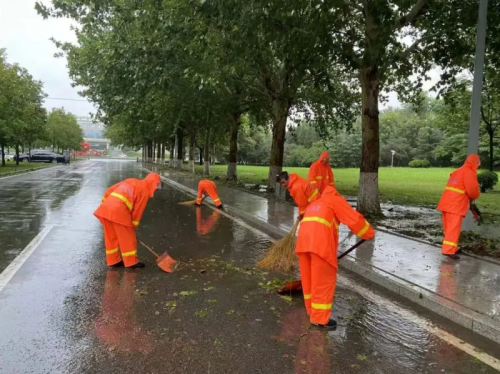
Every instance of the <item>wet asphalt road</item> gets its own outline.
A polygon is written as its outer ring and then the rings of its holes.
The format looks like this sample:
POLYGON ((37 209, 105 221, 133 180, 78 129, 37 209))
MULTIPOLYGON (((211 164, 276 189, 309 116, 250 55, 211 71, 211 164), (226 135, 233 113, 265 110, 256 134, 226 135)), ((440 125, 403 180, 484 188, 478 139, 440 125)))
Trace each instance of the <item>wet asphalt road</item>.
MULTIPOLYGON (((337 290, 333 314, 339 323, 337 331, 327 333, 309 328, 301 297, 283 298, 266 289, 266 283, 276 283, 278 276, 253 269, 256 256, 269 245, 267 238, 243 227, 207 207, 200 209, 176 204, 190 198, 166 186, 149 203, 138 231, 138 237, 159 252, 166 250, 181 263, 176 272, 167 275, 157 268, 153 256, 139 247, 139 257, 148 267, 137 270, 109 270, 105 265, 102 233, 99 223, 92 215, 106 187, 128 177, 144 177, 135 163, 114 161, 86 161, 0 181, 0 270, 4 269, 43 228, 47 236, 0 293, 0 373, 336 373, 497 373, 493 369, 432 334, 424 327, 425 317, 410 319, 393 309, 390 303, 377 303, 351 286, 354 281, 342 277, 337 290)), ((498 347, 472 338, 465 333, 463 338, 491 354, 500 352, 498 347)))

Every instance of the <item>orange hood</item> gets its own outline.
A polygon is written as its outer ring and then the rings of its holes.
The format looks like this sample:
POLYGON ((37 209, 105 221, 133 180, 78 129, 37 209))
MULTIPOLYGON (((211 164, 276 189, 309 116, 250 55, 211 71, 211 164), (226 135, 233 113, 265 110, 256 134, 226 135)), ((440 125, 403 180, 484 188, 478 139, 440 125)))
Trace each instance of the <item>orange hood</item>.
POLYGON ((152 197, 154 196, 154 192, 158 189, 161 184, 161 179, 159 175, 159 174, 152 172, 154 173, 149 173, 145 178, 144 180, 146 184, 147 188, 149 192, 149 196, 152 197))
POLYGON ((321 199, 325 199, 331 201, 332 198, 336 196, 339 196, 339 194, 335 188, 331 186, 327 186, 321 195, 321 199))
POLYGON ((469 155, 464 163, 464 166, 466 166, 470 168, 475 171, 478 169, 478 164, 480 160, 479 156, 476 154, 473 154, 469 155))
POLYGON ((290 173, 292 174, 289 174, 289 178, 288 187, 289 189, 293 183, 299 178, 298 174, 294 173, 290 173))
POLYGON ((328 151, 323 151, 320 156, 318 160, 319 161, 320 161, 324 158, 330 158, 330 155, 328 151))

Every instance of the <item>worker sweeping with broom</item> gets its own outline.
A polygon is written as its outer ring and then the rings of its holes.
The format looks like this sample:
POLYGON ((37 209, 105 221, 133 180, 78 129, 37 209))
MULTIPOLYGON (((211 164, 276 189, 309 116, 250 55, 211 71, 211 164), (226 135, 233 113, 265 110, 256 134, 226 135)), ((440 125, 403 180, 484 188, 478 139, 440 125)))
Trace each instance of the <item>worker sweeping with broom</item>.
POLYGON ((310 319, 311 324, 327 328, 336 328, 336 321, 330 319, 331 312, 336 284, 337 272, 338 229, 340 223, 347 225, 352 232, 361 238, 367 240, 373 238, 375 234, 374 230, 361 214, 354 210, 345 199, 339 196, 334 187, 327 186, 322 194, 321 198, 311 203, 307 208, 301 223, 297 239, 296 252, 299 258, 299 262, 305 306, 310 319))
POLYGON ((208 195, 212 200, 217 208, 222 209, 222 203, 218 195, 216 184, 210 180, 204 179, 199 182, 198 187, 198 193, 195 206, 200 206, 204 198, 208 195))
POLYGON ((458 241, 460 236, 462 223, 463 219, 473 203, 480 195, 479 184, 477 178, 477 170, 481 164, 478 154, 470 154, 467 158, 463 166, 451 173, 439 203, 437 209, 442 212, 442 219, 444 231, 444 237, 442 245, 442 254, 457 261, 460 257, 456 254, 458 250, 458 241))
POLYGON ((149 199, 153 197, 156 190, 161 188, 161 181, 160 176, 156 173, 150 173, 142 180, 131 178, 127 179, 112 186, 107 189, 103 197, 100 205, 94 214, 101 222, 104 228, 104 233, 106 252, 106 259, 107 265, 115 267, 123 265, 128 268, 141 268, 145 266, 143 263, 138 261, 137 250, 137 241, 135 230, 139 225, 140 221, 149 199))

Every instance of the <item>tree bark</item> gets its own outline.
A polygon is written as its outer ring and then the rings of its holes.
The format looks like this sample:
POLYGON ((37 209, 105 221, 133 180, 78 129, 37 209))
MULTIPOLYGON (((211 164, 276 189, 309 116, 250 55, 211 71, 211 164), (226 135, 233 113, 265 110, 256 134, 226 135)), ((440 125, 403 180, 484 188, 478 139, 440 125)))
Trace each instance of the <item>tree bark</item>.
POLYGON ((204 164, 204 175, 210 175, 210 128, 208 128, 206 132, 204 149, 205 153, 204 158, 205 159, 204 164))
POLYGON ((238 144, 237 142, 238 138, 238 134, 240 127, 241 123, 240 114, 232 114, 230 117, 231 122, 230 135, 229 160, 226 179, 229 180, 237 180, 237 158, 238 144))
POLYGON ((199 151, 199 157, 200 155, 199 161, 199 165, 202 166, 203 166, 204 162, 203 163, 204 159, 204 147, 198 147, 199 151))
POLYGON ((379 102, 380 76, 377 66, 370 66, 360 70, 359 77, 362 90, 362 150, 359 185, 357 204, 357 210, 362 214, 366 216, 373 216, 381 214, 378 183, 379 155, 379 112, 378 108, 379 102))
POLYGON ((16 166, 19 166, 19 146, 17 145, 15 146, 16 158, 16 166))
POLYGON ((4 145, 2 144, 0 145, 1 151, 1 166, 4 167, 6 166, 5 157, 5 152, 4 145))
POLYGON ((147 162, 150 163, 154 162, 153 161, 153 144, 154 143, 150 142, 148 144, 148 154, 147 158, 148 158, 147 162))
POLYGON ((157 162, 158 164, 162 164, 162 156, 161 152, 162 148, 162 144, 163 143, 159 142, 157 144, 157 162))
POLYGON ((169 159, 169 167, 173 168, 174 166, 174 155, 175 139, 172 137, 170 141, 169 154, 170 152, 169 159))
POLYGON ((194 131, 191 134, 190 138, 189 153, 189 170, 193 173, 195 173, 195 155, 196 139, 196 135, 194 131))
POLYGON ((494 132, 490 130, 489 132, 488 130, 489 138, 489 169, 490 171, 494 171, 494 132))
POLYGON ((184 135, 182 129, 178 128, 177 131, 177 150, 176 155, 177 153, 177 159, 176 168, 178 169, 182 169, 183 163, 183 137, 184 135))
POLYGON ((276 183, 276 175, 282 172, 284 152, 284 146, 286 130, 286 124, 290 107, 290 102, 281 100, 275 100, 273 104, 273 133, 271 151, 270 164, 268 178, 268 186, 274 188, 276 183))
POLYGON ((161 163, 163 167, 165 164, 165 153, 166 147, 164 143, 162 143, 161 152, 161 163))

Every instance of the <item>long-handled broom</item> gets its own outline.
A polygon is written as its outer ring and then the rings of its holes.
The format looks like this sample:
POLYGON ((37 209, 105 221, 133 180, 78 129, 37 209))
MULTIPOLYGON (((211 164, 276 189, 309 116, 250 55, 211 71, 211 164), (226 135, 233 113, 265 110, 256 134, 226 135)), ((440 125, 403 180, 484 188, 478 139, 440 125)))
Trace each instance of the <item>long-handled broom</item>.
POLYGON ((296 233, 300 221, 297 219, 290 232, 282 239, 274 243, 262 259, 256 264, 260 268, 281 272, 288 272, 292 270, 297 260, 297 256, 295 253, 296 237, 296 233))
MULTIPOLYGON (((197 199, 193 200, 191 200, 177 203, 180 205, 195 205, 197 201, 197 199)), ((203 203, 203 202, 206 197, 205 195, 202 200, 200 204, 203 203)))

